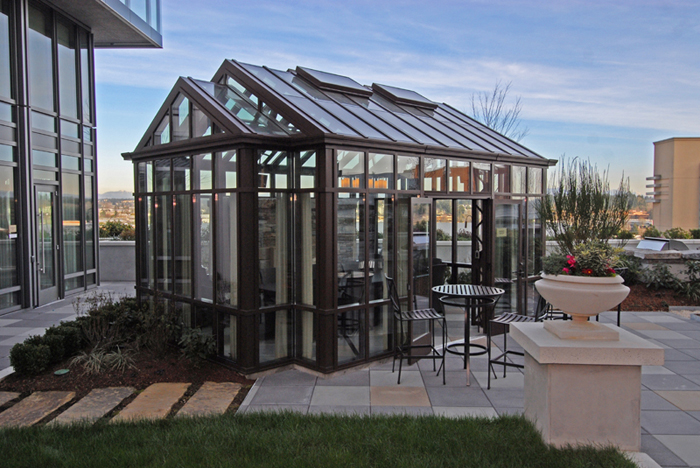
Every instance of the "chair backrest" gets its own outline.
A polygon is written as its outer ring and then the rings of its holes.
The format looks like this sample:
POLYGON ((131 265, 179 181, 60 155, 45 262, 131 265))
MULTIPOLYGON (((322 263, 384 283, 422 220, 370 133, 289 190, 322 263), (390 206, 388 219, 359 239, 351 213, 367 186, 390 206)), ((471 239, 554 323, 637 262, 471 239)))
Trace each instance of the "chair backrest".
POLYGON ((535 321, 541 321, 545 319, 551 310, 551 305, 541 295, 539 297, 535 312, 535 321))
POLYGON ((394 312, 400 314, 401 310, 399 298, 395 283, 393 279, 386 275, 385 276, 388 285, 389 297, 391 301, 394 312))

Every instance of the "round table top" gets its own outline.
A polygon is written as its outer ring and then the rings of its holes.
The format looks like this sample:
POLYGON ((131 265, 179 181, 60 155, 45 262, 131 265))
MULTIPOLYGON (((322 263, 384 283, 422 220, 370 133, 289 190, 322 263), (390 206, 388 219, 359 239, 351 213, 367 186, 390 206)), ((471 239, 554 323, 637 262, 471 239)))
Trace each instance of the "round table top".
POLYGON ((468 297, 481 298, 496 297, 505 293, 505 290, 494 287, 481 285, 463 284, 444 284, 432 288, 432 291, 441 295, 459 297, 468 297))

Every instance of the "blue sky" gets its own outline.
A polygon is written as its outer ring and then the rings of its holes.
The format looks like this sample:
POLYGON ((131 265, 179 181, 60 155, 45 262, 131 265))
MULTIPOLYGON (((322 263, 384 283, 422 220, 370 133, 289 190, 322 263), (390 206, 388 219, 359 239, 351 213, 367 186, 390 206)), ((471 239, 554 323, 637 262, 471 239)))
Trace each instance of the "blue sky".
POLYGON ((349 76, 366 85, 376 82, 415 90, 434 101, 446 102, 470 114, 471 93, 491 90, 496 82, 512 82, 511 96, 521 96, 523 124, 531 130, 521 143, 547 158, 582 157, 609 171, 615 186, 624 171, 635 191, 645 193, 645 178, 653 172, 653 142, 676 136, 700 136, 700 3, 694 0, 548 1, 377 1, 296 1, 162 0, 164 49, 133 50, 115 49, 96 51, 96 71, 100 191, 133 190, 131 163, 123 162, 120 153, 133 150, 179 75, 209 80, 225 58, 286 70, 299 65, 349 76))

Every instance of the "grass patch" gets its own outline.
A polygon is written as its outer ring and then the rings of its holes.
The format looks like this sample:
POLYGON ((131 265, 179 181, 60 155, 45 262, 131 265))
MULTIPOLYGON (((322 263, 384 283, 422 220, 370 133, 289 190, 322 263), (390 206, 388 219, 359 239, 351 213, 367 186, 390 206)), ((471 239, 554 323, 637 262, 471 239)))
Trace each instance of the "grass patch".
POLYGON ((3 467, 152 467, 225 467, 431 467, 549 467, 553 468, 600 467, 636 467, 621 452, 612 448, 555 449, 545 445, 536 429, 523 417, 505 416, 494 419, 480 418, 449 419, 438 417, 389 416, 385 417, 309 416, 283 413, 275 414, 226 415, 212 418, 176 419, 154 422, 115 424, 100 423, 95 426, 39 427, 0 430, 0 450, 3 467))

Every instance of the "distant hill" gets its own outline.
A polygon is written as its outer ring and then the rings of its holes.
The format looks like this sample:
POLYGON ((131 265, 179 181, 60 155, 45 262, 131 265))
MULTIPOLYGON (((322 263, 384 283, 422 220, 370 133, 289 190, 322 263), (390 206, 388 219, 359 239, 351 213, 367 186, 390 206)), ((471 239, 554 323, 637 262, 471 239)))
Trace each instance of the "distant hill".
POLYGON ((100 199, 132 199, 133 197, 132 192, 124 191, 113 191, 109 192, 105 192, 98 195, 100 199))

